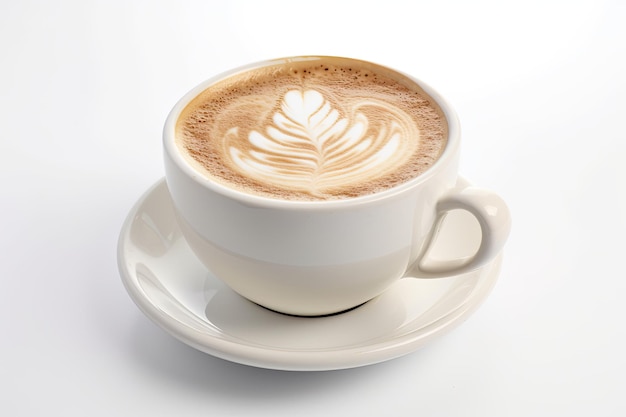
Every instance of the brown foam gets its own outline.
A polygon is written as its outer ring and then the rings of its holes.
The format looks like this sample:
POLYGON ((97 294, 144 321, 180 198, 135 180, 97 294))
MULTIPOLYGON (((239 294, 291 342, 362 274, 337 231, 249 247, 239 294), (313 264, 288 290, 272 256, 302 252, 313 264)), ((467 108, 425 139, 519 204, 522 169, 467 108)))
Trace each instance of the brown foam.
MULTIPOLYGON (((410 80, 403 76, 373 64, 338 58, 323 58, 315 61, 290 62, 237 74, 211 86, 195 98, 181 113, 176 128, 176 141, 183 154, 188 155, 190 163, 203 174, 231 187, 250 193, 284 199, 309 200, 349 198, 377 192, 396 186, 421 174, 437 160, 445 146, 447 135, 447 124, 442 112, 433 100, 410 80), (246 176, 234 166, 229 156, 229 145, 248 152, 254 149, 246 134, 230 136, 231 144, 223 141, 231 127, 238 127, 241 132, 264 131, 275 113, 280 110, 281 98, 292 89, 315 89, 331 100, 333 107, 339 109, 342 116, 348 116, 350 110, 343 107, 358 98, 391 103, 410 117, 420 133, 419 143, 403 163, 391 172, 384 172, 379 176, 369 174, 360 181, 327 189, 315 194, 289 185, 278 185, 267 182, 261 182, 253 176, 246 176)), ((390 117, 378 108, 366 109, 367 117, 374 124, 383 122, 390 117)))

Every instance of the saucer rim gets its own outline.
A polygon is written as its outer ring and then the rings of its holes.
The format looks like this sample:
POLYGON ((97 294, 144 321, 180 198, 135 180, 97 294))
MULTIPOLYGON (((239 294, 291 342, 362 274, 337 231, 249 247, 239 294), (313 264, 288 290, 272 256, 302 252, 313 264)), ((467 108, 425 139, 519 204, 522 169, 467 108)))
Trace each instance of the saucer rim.
MULTIPOLYGON (((472 273, 486 274, 477 281, 469 296, 443 316, 424 326, 390 338, 378 337, 369 344, 360 344, 356 346, 307 350, 303 349, 280 349, 276 347, 251 344, 244 341, 238 342, 217 337, 206 332, 201 332, 181 322, 158 307, 145 293, 138 281, 126 254, 133 245, 129 237, 130 229, 138 214, 151 195, 158 191, 159 187, 167 186, 165 179, 161 178, 144 192, 130 210, 124 222, 118 239, 117 252, 118 268, 124 287, 140 310, 152 321, 176 339, 200 351, 229 361, 260 368, 290 371, 321 371, 353 368, 387 361, 413 352, 456 327, 477 310, 491 292, 499 277, 503 254, 501 253, 492 261, 472 273)), ((458 180, 470 184, 462 176, 458 180)))

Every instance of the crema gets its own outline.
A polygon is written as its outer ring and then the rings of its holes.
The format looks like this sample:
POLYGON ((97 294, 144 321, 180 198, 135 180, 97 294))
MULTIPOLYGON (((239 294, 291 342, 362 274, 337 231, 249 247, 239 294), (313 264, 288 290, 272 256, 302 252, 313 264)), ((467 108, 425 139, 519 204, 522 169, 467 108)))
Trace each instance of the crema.
POLYGON ((243 192, 274 198, 294 200, 324 200, 350 198, 374 193, 394 187, 420 175, 436 161, 445 147, 447 135, 447 122, 439 106, 412 79, 384 67, 358 60, 328 57, 317 57, 285 60, 236 73, 209 86, 187 105, 176 122, 176 145, 192 166, 203 175, 226 186, 243 192))

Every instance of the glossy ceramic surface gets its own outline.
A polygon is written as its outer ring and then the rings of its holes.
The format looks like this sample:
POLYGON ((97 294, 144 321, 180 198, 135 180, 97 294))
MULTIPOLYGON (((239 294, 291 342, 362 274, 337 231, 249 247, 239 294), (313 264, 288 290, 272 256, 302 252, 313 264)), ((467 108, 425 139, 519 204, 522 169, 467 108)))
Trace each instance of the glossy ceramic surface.
MULTIPOLYGON (((178 227, 165 181, 160 181, 143 195, 129 214, 121 233, 118 249, 118 263, 123 282, 132 299, 147 316, 179 340, 204 352, 228 360, 258 367, 287 370, 328 370, 362 366, 395 358, 414 351, 468 317, 488 295, 499 274, 501 255, 481 269, 461 275, 435 279, 402 278, 382 295, 353 310, 337 315, 314 318, 294 317, 272 312, 241 297, 206 270, 191 252, 178 227)), ((452 211, 444 221, 441 232, 429 256, 434 260, 455 256, 471 255, 478 245, 474 238, 481 235, 476 221, 468 212, 452 211)))
MULTIPOLYGON (((508 238, 511 220, 507 205, 495 192, 471 186, 461 187, 457 185, 461 140, 461 128, 456 112, 447 100, 420 80, 392 69, 347 58, 329 58, 346 65, 363 65, 367 68, 376 68, 412 88, 423 91, 431 102, 441 109, 447 125, 446 143, 436 161, 423 172, 395 186, 356 197, 309 201, 272 198, 241 190, 206 173, 180 146, 176 127, 189 104, 203 91, 236 74, 266 67, 290 67, 295 61, 306 61, 313 66, 328 58, 308 56, 265 61, 229 71, 207 80, 191 90, 178 101, 167 118, 163 131, 165 177, 181 229, 187 243, 202 263, 231 288, 248 299, 275 311, 302 316, 319 316, 345 311, 380 295, 395 282, 406 275, 446 277, 475 270, 491 262, 502 250, 508 238), (436 263, 422 262, 422 252, 430 249, 431 239, 441 218, 456 209, 464 209, 474 214, 481 226, 481 247, 466 258, 442 258, 436 263)), ((357 168, 356 153, 350 157, 350 170, 357 168)), ((285 160, 275 154, 266 161, 285 160)), ((393 120, 390 112, 386 112, 385 121, 393 120)), ((261 148, 255 144, 255 156, 261 148)))

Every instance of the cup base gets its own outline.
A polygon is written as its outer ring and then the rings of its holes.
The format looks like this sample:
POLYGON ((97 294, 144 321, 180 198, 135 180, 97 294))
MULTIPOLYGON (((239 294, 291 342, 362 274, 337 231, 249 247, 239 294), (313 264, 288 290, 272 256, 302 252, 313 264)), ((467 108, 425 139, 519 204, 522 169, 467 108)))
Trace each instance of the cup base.
POLYGON ((303 315, 287 313, 276 310, 273 309, 254 302, 253 303, 271 312, 291 317, 304 318, 320 318, 336 316, 344 314, 352 311, 361 307, 366 304, 371 300, 364 302, 355 306, 341 311, 330 313, 318 315, 303 315))
POLYGON ((216 245, 199 235, 177 211, 176 213, 177 223, 191 249, 208 270, 241 296, 248 300, 272 311, 299 317, 320 317, 346 312, 378 296, 404 275, 411 255, 409 246, 380 257, 341 264, 308 266, 280 264, 253 259, 243 255, 237 254, 216 245))

